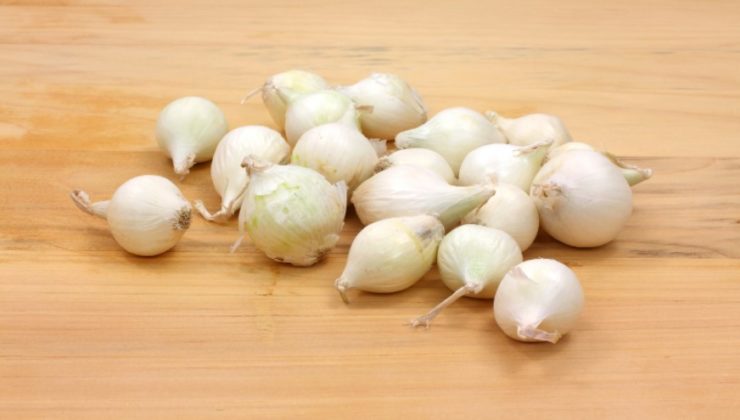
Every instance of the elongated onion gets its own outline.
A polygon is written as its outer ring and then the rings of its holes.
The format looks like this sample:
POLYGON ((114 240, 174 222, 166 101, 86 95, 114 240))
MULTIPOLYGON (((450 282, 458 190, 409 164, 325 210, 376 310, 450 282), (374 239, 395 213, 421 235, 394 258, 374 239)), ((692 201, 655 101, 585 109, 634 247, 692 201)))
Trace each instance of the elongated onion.
POLYGON ((453 186, 446 183, 444 179, 432 171, 419 167, 402 165, 391 167, 374 175, 358 187, 352 196, 351 200, 362 223, 367 224, 390 217, 411 216, 419 214, 437 214, 447 230, 451 228, 466 214, 481 205, 495 193, 493 185, 477 185, 465 187, 453 186))
POLYGON ((335 285, 345 303, 348 303, 347 290, 356 289, 378 293, 391 293, 403 290, 413 285, 430 269, 434 261, 440 241, 444 235, 444 227, 435 217, 427 215, 417 215, 408 217, 389 218, 372 223, 362 229, 352 243, 342 275, 337 279, 335 285))

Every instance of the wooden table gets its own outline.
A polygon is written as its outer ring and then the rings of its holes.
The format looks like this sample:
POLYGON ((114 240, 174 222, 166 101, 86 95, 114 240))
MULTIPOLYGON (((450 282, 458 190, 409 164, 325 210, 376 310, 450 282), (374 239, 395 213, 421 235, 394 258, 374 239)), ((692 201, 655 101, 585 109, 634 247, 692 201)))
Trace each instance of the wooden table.
MULTIPOLYGON (((737 418, 740 400, 740 6, 737 1, 635 1, 595 4, 585 1, 378 1, 369 2, 209 1, 151 1, 13 0, 0 2, 0 418, 313 417, 317 418, 578 417, 737 418), (654 179, 635 188, 635 211, 618 240, 599 249, 579 250, 542 238, 524 257, 557 257, 575 269, 585 288, 587 305, 578 329, 556 346, 516 343, 503 335, 492 320, 491 302, 465 299, 447 310, 430 330, 412 330, 402 324, 449 294, 434 271, 406 292, 386 296, 362 294, 346 307, 331 286, 345 264, 348 247, 361 224, 351 215, 338 247, 319 265, 305 270, 270 262, 249 244, 232 256, 227 250, 237 235, 235 221, 220 227, 197 218, 176 250, 155 258, 135 258, 118 248, 103 223, 79 212, 66 195, 75 187, 103 199, 126 179, 146 172, 176 178, 152 139, 157 111, 175 96, 206 95, 223 107, 232 126, 272 123, 258 99, 240 107, 239 98, 273 73, 293 67, 311 68, 337 83, 350 83, 375 70, 399 73, 419 89, 433 113, 456 104, 513 115, 537 111, 560 114, 576 137, 655 169, 654 179)), ((180 186, 189 199, 203 198, 211 208, 219 202, 203 163, 180 186)))

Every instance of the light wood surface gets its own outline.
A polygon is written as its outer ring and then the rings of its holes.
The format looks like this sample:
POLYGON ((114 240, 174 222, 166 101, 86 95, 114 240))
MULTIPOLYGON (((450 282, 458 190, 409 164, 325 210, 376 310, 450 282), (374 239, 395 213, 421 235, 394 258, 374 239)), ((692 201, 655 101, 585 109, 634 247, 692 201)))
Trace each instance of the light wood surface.
MULTIPOLYGON (((740 402, 740 5, 737 1, 628 1, 596 4, 584 1, 327 1, 305 2, 273 1, 0 1, 0 418, 296 418, 496 418, 737 418, 740 402), (391 296, 360 294, 346 307, 331 286, 345 264, 349 244, 361 226, 351 214, 339 244, 322 263, 306 270, 270 262, 248 244, 233 256, 227 250, 237 235, 235 221, 221 227, 197 219, 175 250, 156 258, 133 258, 117 246, 103 223, 76 210, 66 193, 81 187, 102 200, 129 177, 149 172, 173 178, 169 163, 157 150, 152 134, 158 110, 173 98, 194 93, 210 97, 225 109, 231 126, 272 123, 258 100, 239 106, 240 97, 270 74, 293 67, 312 68, 336 83, 350 83, 373 71, 398 72, 418 88, 433 112, 458 104, 513 115, 540 110, 561 115, 575 136, 656 170, 653 180, 635 187, 635 212, 617 241, 598 249, 576 250, 541 237, 525 257, 557 257, 575 269, 584 286, 587 305, 577 329, 557 345, 522 344, 504 337, 493 321, 490 301, 463 299, 447 310, 430 330, 410 330, 403 322, 425 311, 448 294, 434 269, 416 287, 391 296)), ((218 202, 204 163, 179 185, 189 199, 203 198, 211 208, 218 202)))

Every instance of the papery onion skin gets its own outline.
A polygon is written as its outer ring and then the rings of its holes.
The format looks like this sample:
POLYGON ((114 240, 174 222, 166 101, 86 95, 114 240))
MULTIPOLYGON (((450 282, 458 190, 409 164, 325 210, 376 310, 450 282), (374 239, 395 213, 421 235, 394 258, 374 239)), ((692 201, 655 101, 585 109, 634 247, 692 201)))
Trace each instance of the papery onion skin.
POLYGON ((275 165, 247 159, 251 179, 247 188, 239 217, 239 227, 246 230, 256 247, 273 260, 299 266, 310 266, 317 262, 336 245, 343 226, 347 200, 347 187, 343 181, 333 186, 319 173, 310 169, 294 165, 275 165))

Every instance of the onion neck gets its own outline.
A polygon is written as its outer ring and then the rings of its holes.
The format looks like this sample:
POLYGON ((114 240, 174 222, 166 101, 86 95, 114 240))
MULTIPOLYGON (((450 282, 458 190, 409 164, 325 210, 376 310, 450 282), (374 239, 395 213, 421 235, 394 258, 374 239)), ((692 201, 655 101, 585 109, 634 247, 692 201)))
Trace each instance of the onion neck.
POLYGON ((228 209, 222 205, 219 210, 213 213, 209 212, 205 206, 202 200, 198 200, 194 202, 194 207, 203 218, 208 221, 220 223, 225 221, 232 215, 228 214, 228 209))
POLYGON ((174 171, 180 178, 182 181, 189 173, 191 168, 195 163, 195 159, 196 157, 194 153, 185 154, 187 152, 181 152, 176 150, 172 154, 172 159, 173 163, 174 171))
POLYGON ((485 111, 484 115, 492 124, 506 141, 506 143, 511 143, 506 135, 507 126, 510 120, 493 111, 485 111))
MULTIPOLYGON (((554 332, 549 332, 538 328, 542 322, 542 318, 534 322, 530 322, 519 324, 517 324, 517 336, 526 341, 535 341, 555 343, 562 337, 562 334, 556 331, 554 332)), ((527 274, 520 266, 515 266, 511 271, 511 275, 520 281, 525 282, 535 282, 535 280, 529 276, 527 274)))
POLYGON ((70 196, 76 206, 81 210, 91 215, 105 219, 107 219, 107 211, 111 200, 102 201, 91 203, 89 196, 85 191, 79 190, 75 190, 70 193, 70 196))
POLYGON ((264 85, 260 87, 252 90, 245 94, 245 95, 240 102, 241 105, 245 104, 247 100, 248 100, 252 97, 258 93, 262 92, 266 85, 264 85))
POLYGON ((347 283, 349 283, 343 278, 345 277, 339 277, 335 282, 335 287, 339 294, 342 300, 346 305, 350 303, 347 295, 347 291, 352 287, 348 287, 347 283))
POLYGON ((245 191, 240 189, 236 196, 230 192, 227 184, 221 206, 218 211, 212 213, 207 210, 203 201, 199 200, 194 202, 194 207, 204 219, 212 222, 221 223, 226 222, 235 213, 241 202, 245 191))
MULTIPOLYGON (((250 177, 256 173, 260 173, 265 171, 275 165, 268 161, 262 160, 251 155, 244 158, 241 164, 242 167, 246 168, 247 172, 250 177)), ((246 186, 245 184, 244 190, 246 190, 246 186)))
POLYGON ((620 169, 625 179, 631 187, 645 181, 651 177, 653 173, 652 169, 648 168, 643 168, 623 162, 620 158, 608 152, 604 152, 604 155, 614 164, 620 169))
POLYGON ((408 148, 417 147, 425 142, 427 128, 423 125, 421 126, 410 130, 404 131, 398 134, 395 139, 395 145, 397 149, 404 149, 408 148))
POLYGON ((483 283, 468 283, 459 288, 449 296, 424 315, 411 320, 409 324, 413 327, 423 326, 427 328, 431 325, 431 321, 435 318, 446 308, 464 296, 471 294, 478 294, 483 288, 483 283))
POLYGON ((242 233, 239 237, 230 248, 230 253, 235 253, 236 251, 240 246, 244 239, 246 235, 246 233, 242 233))
POLYGON ((441 212, 438 217, 448 231, 451 228, 465 216, 474 210, 486 203, 495 193, 495 187, 493 182, 485 185, 478 185, 467 187, 450 187, 453 188, 459 188, 472 189, 474 191, 451 206, 441 212))
POLYGON ((521 147, 516 151, 516 155, 526 157, 532 164, 538 168, 541 167, 554 140, 547 140, 535 143, 525 146, 521 147))
POLYGON ((379 158, 383 156, 387 153, 387 141, 383 139, 379 139, 371 138, 373 139, 368 139, 368 140, 370 144, 373 148, 379 158))

